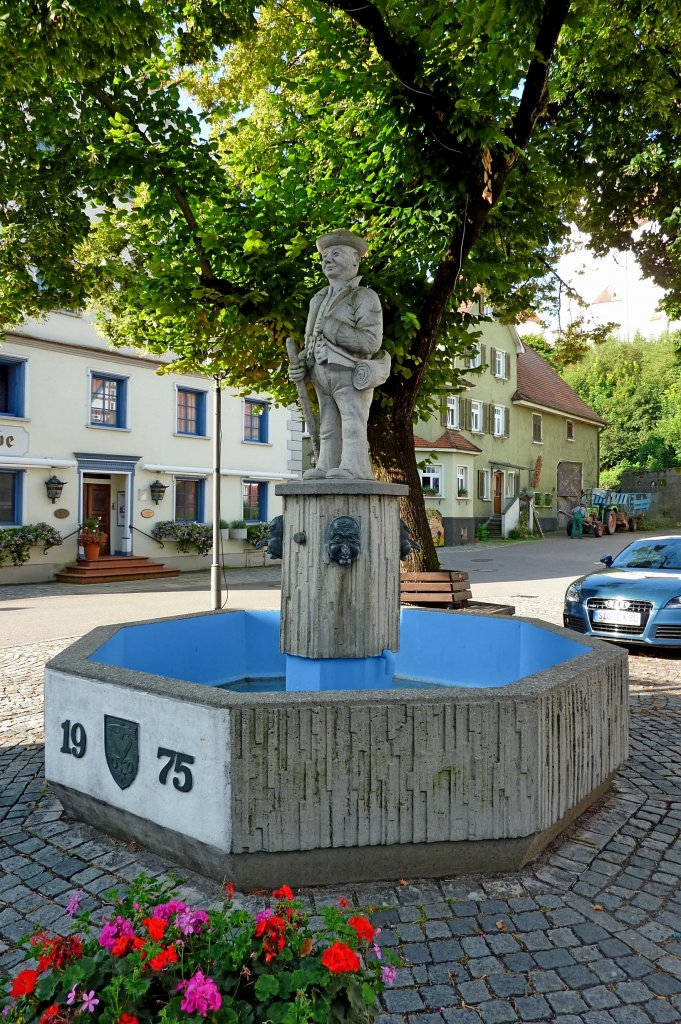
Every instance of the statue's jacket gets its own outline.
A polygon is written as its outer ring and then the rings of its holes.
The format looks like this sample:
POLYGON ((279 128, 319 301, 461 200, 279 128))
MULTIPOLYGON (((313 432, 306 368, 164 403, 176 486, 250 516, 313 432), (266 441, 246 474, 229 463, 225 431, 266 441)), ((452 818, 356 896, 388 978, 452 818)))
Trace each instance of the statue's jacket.
POLYGON ((305 333, 305 359, 308 366, 312 366, 314 362, 326 362, 331 365, 354 368, 358 361, 370 359, 380 350, 382 339, 382 308, 377 294, 371 289, 359 286, 360 277, 357 277, 332 295, 329 285, 316 293, 311 300, 305 333))

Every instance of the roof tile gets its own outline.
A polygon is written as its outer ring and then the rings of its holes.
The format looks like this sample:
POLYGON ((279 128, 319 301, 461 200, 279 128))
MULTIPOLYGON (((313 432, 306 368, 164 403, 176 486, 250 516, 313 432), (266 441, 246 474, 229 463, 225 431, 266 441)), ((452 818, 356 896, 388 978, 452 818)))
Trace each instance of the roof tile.
POLYGON ((523 351, 518 354, 517 363, 517 389, 512 397, 512 401, 527 401, 604 426, 606 421, 581 399, 576 393, 537 352, 527 345, 523 343, 523 351))

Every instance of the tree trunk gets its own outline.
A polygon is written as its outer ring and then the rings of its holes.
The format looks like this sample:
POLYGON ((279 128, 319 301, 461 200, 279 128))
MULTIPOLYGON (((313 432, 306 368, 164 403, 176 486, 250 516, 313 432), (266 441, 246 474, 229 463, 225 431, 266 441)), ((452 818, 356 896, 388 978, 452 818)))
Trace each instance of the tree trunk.
POLYGON ((376 400, 372 406, 368 430, 369 441, 376 478, 382 481, 407 484, 410 491, 409 496, 400 500, 400 514, 412 537, 421 547, 421 551, 414 551, 402 565, 405 571, 437 571, 440 566, 426 514, 414 448, 412 414, 410 409, 400 402, 396 402, 388 409, 381 408, 380 403, 376 400))

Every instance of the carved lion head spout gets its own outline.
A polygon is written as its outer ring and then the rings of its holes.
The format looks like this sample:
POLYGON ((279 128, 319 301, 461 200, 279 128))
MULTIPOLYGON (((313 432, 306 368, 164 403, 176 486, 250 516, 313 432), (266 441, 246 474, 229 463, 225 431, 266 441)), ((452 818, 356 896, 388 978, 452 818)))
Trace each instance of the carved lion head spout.
POLYGON ((360 524, 354 517, 342 515, 335 518, 330 522, 327 528, 327 548, 329 559, 341 565, 350 565, 358 556, 360 552, 360 524))

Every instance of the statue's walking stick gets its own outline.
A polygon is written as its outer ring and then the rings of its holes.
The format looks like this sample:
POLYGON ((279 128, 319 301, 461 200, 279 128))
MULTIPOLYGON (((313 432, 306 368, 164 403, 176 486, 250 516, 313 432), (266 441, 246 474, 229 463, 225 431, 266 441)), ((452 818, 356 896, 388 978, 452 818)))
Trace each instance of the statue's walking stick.
MULTIPOLYGON (((300 406, 311 438, 315 461, 319 458, 319 430, 317 417, 312 407, 304 380, 296 383, 300 406)), ((292 366, 298 366, 300 361, 294 340, 290 337, 286 339, 286 347, 289 360, 292 366)))

